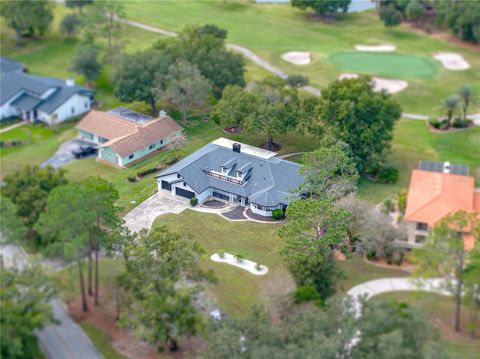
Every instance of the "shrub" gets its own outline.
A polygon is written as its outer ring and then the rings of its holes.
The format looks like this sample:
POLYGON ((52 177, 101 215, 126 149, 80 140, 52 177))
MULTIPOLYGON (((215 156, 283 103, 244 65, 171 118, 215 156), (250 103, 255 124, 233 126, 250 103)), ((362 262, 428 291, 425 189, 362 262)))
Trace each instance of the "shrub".
POLYGON ((390 213, 394 211, 395 207, 395 203, 389 198, 388 198, 384 200, 383 205, 387 212, 388 213, 390 213))
POLYGON ((262 266, 262 265, 258 263, 255 265, 255 269, 258 271, 261 271, 263 267, 262 266))
POLYGON ((456 118, 452 123, 452 126, 455 128, 465 128, 471 126, 472 122, 470 119, 468 119, 464 120, 460 118, 456 118))
POLYGON ((235 254, 234 259, 235 257, 235 260, 239 263, 243 263, 245 258, 242 254, 235 254))
POLYGON ((314 287, 310 285, 305 285, 300 287, 299 287, 295 293, 295 302, 299 303, 301 302, 316 301, 320 300, 320 295, 314 287))
POLYGON ((5 142, 2 140, 0 140, 0 148, 6 147, 5 146, 5 142))
POLYGON ((448 121, 442 121, 439 126, 438 129, 440 130, 444 130, 448 129, 448 121))
POLYGON ((225 259, 225 252, 222 250, 221 249, 218 253, 219 257, 223 259, 224 257, 225 259))
POLYGON ((128 176, 127 179, 128 181, 133 183, 134 181, 135 183, 137 178, 134 176, 128 176))
POLYGON ((172 160, 171 160, 168 162, 167 163, 168 166, 175 164, 177 161, 177 159, 175 158, 172 160))
POLYGON ((272 216, 273 218, 278 220, 282 219, 283 215, 283 210, 279 208, 272 210, 272 216))
POLYGON ((149 174, 153 173, 157 171, 157 168, 155 167, 151 168, 150 168, 143 171, 137 172, 137 176, 139 177, 143 177, 149 174))
POLYGON ((308 77, 306 76, 301 75, 297 74, 295 74, 287 77, 286 81, 289 86, 297 88, 300 87, 308 85, 309 81, 308 77))
POLYGON ((386 246, 384 249, 384 256, 388 258, 391 258, 393 254, 393 250, 391 246, 386 246))
POLYGON ((376 251, 377 250, 371 249, 373 250, 369 250, 366 254, 367 259, 371 260, 375 260, 378 259, 378 255, 376 251))
POLYGON ((190 198, 190 204, 193 208, 194 207, 198 204, 198 198, 194 197, 190 198))
POLYGON ((408 194, 408 189, 404 188, 402 188, 398 194, 397 197, 397 202, 399 210, 403 215, 405 213, 407 200, 408 194))
POLYGON ((376 180, 378 183, 387 184, 392 184, 397 182, 399 177, 399 173, 397 169, 392 166, 385 166, 387 167, 382 167, 378 173, 376 180))
POLYGON ((438 129, 441 123, 441 121, 440 121, 436 118, 432 118, 434 117, 428 119, 428 121, 429 125, 437 129, 438 129))
POLYGON ((387 264, 390 265, 392 265, 393 261, 391 258, 388 258, 387 260, 387 264))

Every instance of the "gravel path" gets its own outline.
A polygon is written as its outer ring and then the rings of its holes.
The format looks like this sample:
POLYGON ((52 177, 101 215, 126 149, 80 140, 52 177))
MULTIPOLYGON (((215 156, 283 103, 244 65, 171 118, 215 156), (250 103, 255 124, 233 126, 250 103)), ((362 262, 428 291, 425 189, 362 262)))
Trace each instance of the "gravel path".
MULTIPOLYGON (((226 44, 227 48, 239 52, 246 57, 261 67, 279 77, 286 79, 289 75, 282 71, 257 55, 247 48, 234 44, 226 44)), ((149 31, 167 36, 177 36, 177 33, 155 27, 130 20, 123 20, 129 25, 149 31)), ((407 119, 420 120, 427 120, 430 116, 419 114, 403 113, 402 117, 407 119)), ((309 86, 304 86, 303 89, 308 92, 318 96, 321 96, 321 91, 315 87, 309 86)), ((473 120, 476 126, 480 126, 480 113, 478 114, 470 115, 469 118, 473 120)))

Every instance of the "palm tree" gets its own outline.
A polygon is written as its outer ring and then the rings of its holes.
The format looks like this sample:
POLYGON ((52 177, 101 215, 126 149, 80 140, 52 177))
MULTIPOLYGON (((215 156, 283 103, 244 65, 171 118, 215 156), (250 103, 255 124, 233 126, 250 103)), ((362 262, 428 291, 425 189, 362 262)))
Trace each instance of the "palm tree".
POLYGON ((466 85, 459 89, 458 95, 460 96, 462 102, 463 120, 465 121, 467 118, 467 114, 468 108, 470 104, 472 101, 472 90, 470 86, 466 85))
POLYGON ((451 127, 453 118, 454 115, 459 106, 460 102, 460 98, 456 95, 451 95, 453 96, 450 96, 446 99, 442 101, 442 105, 444 110, 446 111, 447 121, 447 129, 451 127))

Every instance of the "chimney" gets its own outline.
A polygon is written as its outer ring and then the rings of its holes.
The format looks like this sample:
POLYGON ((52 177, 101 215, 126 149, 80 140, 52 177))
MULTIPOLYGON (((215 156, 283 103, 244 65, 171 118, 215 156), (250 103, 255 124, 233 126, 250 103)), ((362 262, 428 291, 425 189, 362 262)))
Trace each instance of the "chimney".
POLYGON ((443 168, 443 173, 450 173, 450 164, 448 161, 444 163, 443 168))
POLYGON ((159 113, 159 117, 161 118, 166 116, 167 114, 168 113, 164 110, 160 110, 159 113))
POLYGON ((232 146, 233 152, 235 152, 240 153, 241 151, 241 144, 239 143, 234 143, 232 146))
POLYGON ((66 86, 71 87, 73 87, 75 84, 75 82, 73 78, 72 77, 68 77, 65 82, 66 82, 66 86))

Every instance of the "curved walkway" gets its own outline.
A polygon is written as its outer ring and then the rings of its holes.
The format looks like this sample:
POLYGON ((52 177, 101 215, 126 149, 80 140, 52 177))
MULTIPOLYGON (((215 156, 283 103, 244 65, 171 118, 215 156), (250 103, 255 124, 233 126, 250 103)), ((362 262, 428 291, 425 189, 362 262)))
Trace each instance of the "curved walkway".
POLYGON ((358 316, 361 311, 361 300, 363 297, 367 300, 377 295, 391 292, 412 291, 424 291, 449 296, 452 294, 445 289, 445 280, 440 278, 428 279, 416 279, 397 277, 393 277, 391 278, 387 278, 368 281, 358 285, 348 290, 347 295, 352 297, 354 301, 355 310, 358 316))
MULTIPOLYGON (((247 58, 255 63, 259 66, 273 74, 284 79, 288 78, 288 74, 282 71, 257 55, 247 48, 234 44, 226 44, 227 48, 239 52, 247 58)), ((177 33, 155 27, 131 20, 125 19, 124 22, 129 25, 148 31, 167 36, 177 36, 177 33)), ((403 112, 402 117, 407 119, 418 120, 428 120, 429 116, 420 114, 404 113, 403 112)), ((322 91, 312 86, 303 86, 304 90, 315 95, 320 96, 322 91)), ((472 119, 476 126, 480 126, 480 113, 478 114, 469 115, 468 118, 472 119)))

